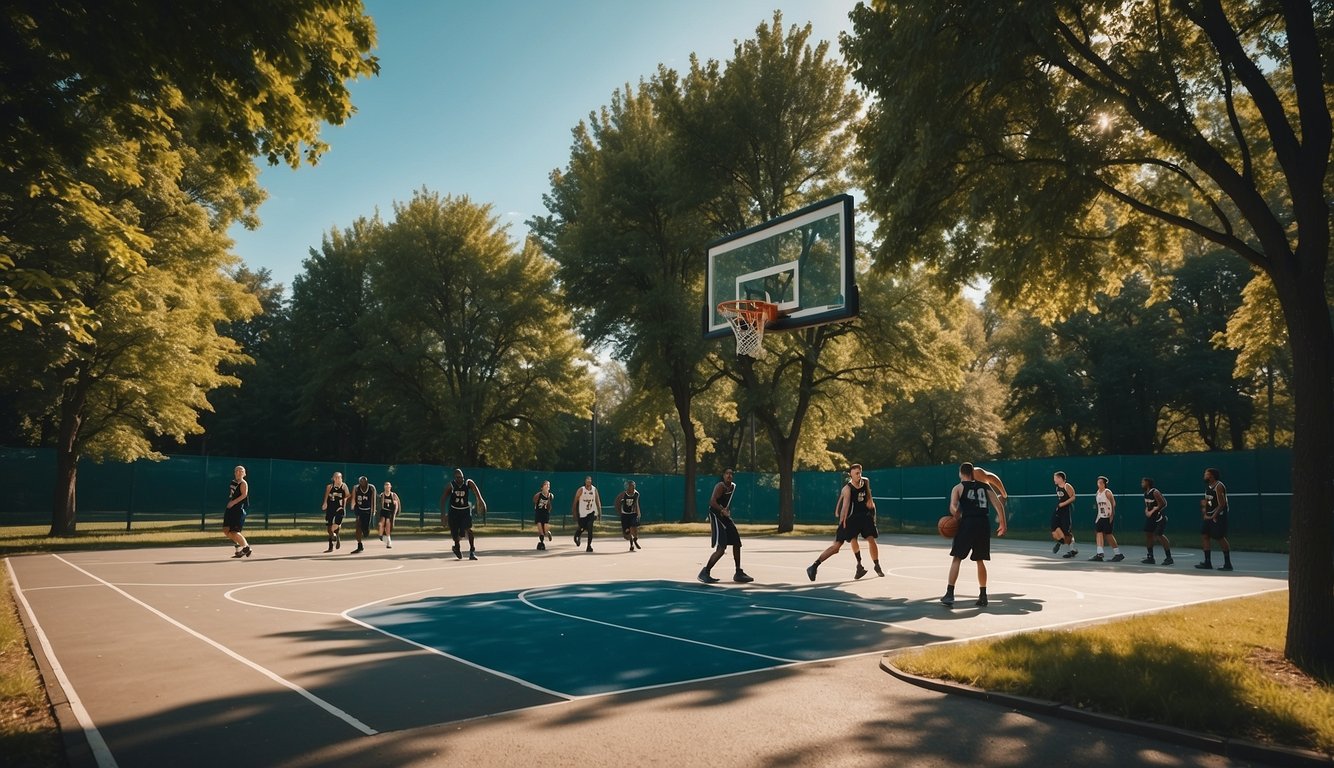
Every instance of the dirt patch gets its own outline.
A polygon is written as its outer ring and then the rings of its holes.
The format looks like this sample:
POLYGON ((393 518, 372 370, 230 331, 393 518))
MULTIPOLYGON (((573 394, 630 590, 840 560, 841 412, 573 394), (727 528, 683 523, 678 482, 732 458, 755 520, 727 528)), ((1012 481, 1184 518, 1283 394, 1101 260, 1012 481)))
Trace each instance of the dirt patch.
POLYGON ((1296 666, 1279 651, 1264 647, 1255 647, 1248 653, 1247 660, 1269 678, 1289 688, 1304 691, 1315 690, 1322 687, 1321 682, 1296 666))

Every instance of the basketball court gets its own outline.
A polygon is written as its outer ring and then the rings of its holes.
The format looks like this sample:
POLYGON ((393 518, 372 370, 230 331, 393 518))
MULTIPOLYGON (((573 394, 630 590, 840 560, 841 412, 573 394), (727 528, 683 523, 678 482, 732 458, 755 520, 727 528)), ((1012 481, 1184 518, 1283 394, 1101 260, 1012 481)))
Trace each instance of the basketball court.
MULTIPOLYGON (((907 699, 932 709, 939 694, 904 690, 876 667, 885 651, 1045 627, 1065 626, 1286 587, 1286 556, 1241 553, 1234 573, 1197 571, 1195 551, 1177 550, 1175 567, 1139 565, 1135 548, 1121 564, 1060 559, 1041 543, 994 540, 989 607, 974 608, 975 575, 965 563, 954 610, 938 605, 948 563, 948 542, 934 537, 882 537, 884 576, 852 580, 853 558, 846 550, 828 561, 813 584, 803 572, 827 540, 804 538, 747 539, 742 562, 756 583, 703 585, 693 579, 710 550, 705 537, 646 537, 643 550, 630 554, 621 539, 599 538, 591 555, 565 537, 539 553, 527 537, 480 538, 478 562, 455 560, 444 539, 401 539, 390 551, 372 537, 364 554, 324 553, 324 541, 257 547, 252 558, 233 561, 229 547, 39 554, 10 558, 9 566, 50 687, 67 732, 82 727, 90 745, 71 751, 77 765, 155 765, 185 759, 192 765, 233 765, 242 753, 250 765, 360 764, 384 756, 394 764, 430 764, 447 756, 504 765, 498 746, 557 764, 700 764, 742 748, 728 764, 774 764, 779 756, 807 756, 825 731, 801 713, 867 701, 865 715, 883 718, 907 699), (728 748, 679 730, 698 723, 728 731, 728 748), (632 735, 636 756, 619 753, 621 738, 632 735), (543 744, 567 744, 549 756, 543 744)), ((1191 765, 1214 758, 1142 739, 1134 749, 1162 749, 1191 765)), ((841 746, 851 764, 882 762, 885 752, 841 746)), ((730 561, 722 561, 714 575, 730 576, 730 561)))

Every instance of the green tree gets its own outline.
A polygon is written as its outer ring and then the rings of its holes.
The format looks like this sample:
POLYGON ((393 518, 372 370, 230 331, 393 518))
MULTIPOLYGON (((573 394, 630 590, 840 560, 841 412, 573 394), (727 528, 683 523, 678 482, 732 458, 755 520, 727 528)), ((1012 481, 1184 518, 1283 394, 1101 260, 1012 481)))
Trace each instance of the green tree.
MULTIPOLYGON (((551 192, 543 197, 550 215, 530 221, 535 236, 559 265, 558 277, 570 301, 582 310, 579 323, 581 332, 592 344, 607 344, 636 380, 653 383, 670 397, 680 438, 685 488, 694 489, 702 440, 691 412, 693 399, 712 383, 703 366, 706 349, 698 330, 703 291, 703 244, 710 239, 701 211, 701 189, 682 168, 680 143, 663 124, 653 90, 643 83, 615 92, 609 105, 576 126, 568 166, 551 174, 551 192)), ((695 494, 686 492, 682 520, 696 519, 695 494)))
POLYGON ((1307 668, 1334 668, 1334 613, 1328 609, 1334 588, 1334 530, 1328 510, 1328 469, 1334 461, 1334 333, 1325 293, 1330 243, 1330 61, 1334 6, 1264 0, 1183 0, 1179 2, 1034 0, 1007 4, 903 0, 853 10, 854 33, 842 41, 857 78, 876 98, 858 135, 869 174, 868 201, 884 216, 880 254, 885 266, 905 256, 931 259, 948 279, 987 274, 1000 295, 1047 309, 1082 302, 1082 291, 1050 291, 1062 275, 1103 276, 1099 284, 1114 283, 1145 247, 1162 252, 1186 232, 1241 255, 1272 280, 1292 346, 1295 411, 1292 522, 1290 602, 1286 655, 1307 668))
POLYGON ((477 205, 465 197, 442 196, 422 189, 408 202, 394 205, 395 218, 374 241, 369 266, 368 309, 361 325, 366 347, 364 382, 378 420, 393 431, 401 457, 477 466, 515 466, 534 461, 540 446, 558 439, 556 415, 585 412, 592 402, 587 352, 576 334, 562 291, 554 287, 556 266, 531 240, 517 248, 488 205, 477 205))

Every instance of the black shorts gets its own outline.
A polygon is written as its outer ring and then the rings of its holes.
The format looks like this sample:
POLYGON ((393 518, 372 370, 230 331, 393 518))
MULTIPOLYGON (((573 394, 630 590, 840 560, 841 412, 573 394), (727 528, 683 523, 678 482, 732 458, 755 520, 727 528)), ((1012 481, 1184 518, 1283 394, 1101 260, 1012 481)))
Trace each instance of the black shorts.
POLYGON ((621 528, 623 532, 628 532, 630 529, 639 527, 639 514, 628 515, 622 514, 620 517, 621 528))
POLYGON ((372 514, 370 510, 356 510, 357 528, 363 536, 369 534, 370 528, 370 518, 372 514))
POLYGON ((1202 520, 1201 534, 1214 539, 1222 539, 1227 537, 1228 533, 1228 518, 1224 515, 1219 515, 1216 520, 1212 520, 1206 519, 1202 520))
POLYGON ((1067 536, 1071 535, 1072 531, 1071 514, 1068 507, 1064 507, 1054 511, 1051 518, 1050 531, 1060 530, 1067 536))
POLYGON ((1157 536, 1163 535, 1167 522, 1167 516, 1162 515, 1155 517, 1147 517, 1143 528, 1144 532, 1157 536))
POLYGON ((581 531, 587 531, 591 534, 594 529, 594 525, 596 517, 594 514, 578 517, 578 529, 581 531))
POLYGON ((341 510, 334 512, 326 511, 325 518, 327 525, 341 526, 344 518, 344 512, 341 510))
POLYGON ((550 524, 550 510, 542 509, 544 510, 535 510, 534 517, 535 524, 550 524))
POLYGON ((389 520, 392 521, 396 515, 394 513, 381 511, 378 514, 378 519, 381 521, 389 520))
POLYGON ((962 517, 959 522, 959 527, 953 539, 950 555, 955 558, 962 558, 971 554, 971 560, 976 561, 990 560, 990 519, 986 517, 962 517))
POLYGON ((447 516, 448 528, 452 534, 468 531, 472 529, 472 520, 471 509, 462 509, 458 510, 450 508, 447 516))
POLYGON ((847 517, 845 526, 839 526, 836 530, 835 541, 840 542, 853 540, 860 536, 865 539, 878 538, 878 532, 874 514, 851 514, 847 517))
POLYGON ((225 510, 223 516, 223 527, 233 531, 242 531, 247 513, 239 506, 234 506, 225 510))
POLYGON ((710 510, 711 536, 711 543, 714 548, 719 548, 728 546, 741 547, 742 543, 737 529, 730 516, 726 517, 710 510))
POLYGON ((1096 519, 1095 526, 1095 533, 1112 534, 1113 532, 1113 522, 1111 518, 1106 518, 1100 517, 1096 519))

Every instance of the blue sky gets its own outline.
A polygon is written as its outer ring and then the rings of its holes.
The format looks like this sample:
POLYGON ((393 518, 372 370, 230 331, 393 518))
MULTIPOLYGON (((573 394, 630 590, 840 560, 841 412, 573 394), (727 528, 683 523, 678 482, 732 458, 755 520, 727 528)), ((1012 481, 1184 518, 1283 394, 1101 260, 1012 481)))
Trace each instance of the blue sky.
POLYGON ((391 216, 393 201, 405 201, 421 187, 491 205, 516 240, 527 234, 526 219, 546 212, 541 203, 550 171, 566 164, 574 125, 607 102, 616 88, 652 76, 659 64, 686 70, 690 54, 726 61, 736 41, 752 37, 756 27, 781 8, 784 25, 812 23, 814 40, 828 39, 836 56, 838 33, 851 30, 847 16, 856 0, 674 0, 663 2, 595 0, 366 0, 366 8, 377 24, 381 75, 350 86, 357 113, 342 127, 326 127, 322 136, 332 147, 314 168, 264 167, 260 180, 270 196, 260 209, 261 226, 257 231, 233 230, 236 252, 249 267, 271 269, 275 280, 289 286, 307 254, 331 228, 345 228, 359 216, 391 216))

